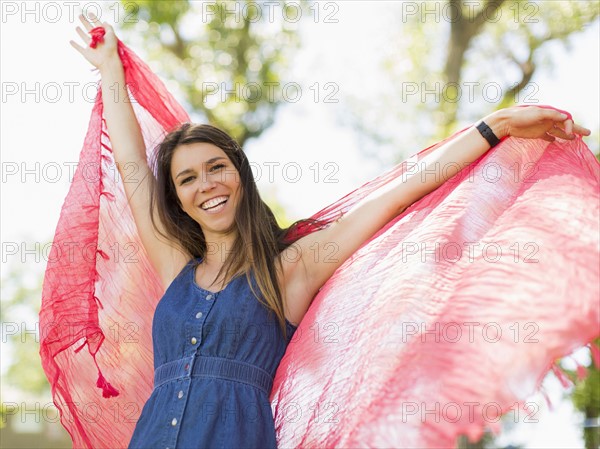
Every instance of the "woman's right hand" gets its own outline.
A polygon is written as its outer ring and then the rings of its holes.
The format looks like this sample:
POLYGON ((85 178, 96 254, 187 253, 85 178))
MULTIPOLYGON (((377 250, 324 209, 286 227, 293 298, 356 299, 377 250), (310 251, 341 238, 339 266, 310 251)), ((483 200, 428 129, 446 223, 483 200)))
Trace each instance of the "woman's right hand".
POLYGON ((76 30, 85 44, 85 48, 73 41, 69 43, 93 65, 100 70, 108 66, 108 64, 116 61, 120 63, 117 48, 117 38, 111 25, 105 22, 101 23, 99 19, 90 13, 91 22, 85 16, 81 15, 79 17, 87 32, 85 32, 78 26, 76 30), (89 46, 91 39, 89 31, 96 27, 103 27, 106 31, 102 42, 98 42, 95 49, 89 46))

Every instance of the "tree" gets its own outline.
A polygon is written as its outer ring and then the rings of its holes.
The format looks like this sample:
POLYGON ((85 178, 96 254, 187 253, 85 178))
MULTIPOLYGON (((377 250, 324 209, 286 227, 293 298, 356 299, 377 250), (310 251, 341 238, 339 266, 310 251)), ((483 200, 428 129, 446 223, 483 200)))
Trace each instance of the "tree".
MULTIPOLYGON (((515 104, 520 94, 531 81, 539 65, 535 57, 538 49, 554 40, 566 40, 572 33, 582 30, 584 26, 597 18, 600 10, 594 2, 581 1, 535 2, 519 0, 487 0, 479 10, 472 11, 472 3, 449 0, 448 4, 456 16, 456 20, 451 21, 449 42, 443 76, 448 85, 459 85, 462 78, 462 69, 466 61, 466 53, 475 44, 474 39, 483 34, 491 38, 487 48, 497 50, 486 54, 496 55, 488 66, 497 67, 501 64, 510 64, 516 71, 509 85, 502 86, 502 98, 498 105, 499 108, 515 104)), ((444 111, 442 126, 445 132, 449 132, 456 119, 458 104, 453 98, 442 96, 440 110, 444 111)), ((485 51, 485 44, 481 42, 481 48, 485 51)))
MULTIPOLYGON (((49 395, 50 389, 47 379, 42 369, 39 354, 40 332, 38 318, 41 297, 42 277, 41 266, 46 264, 24 264, 15 263, 10 266, 7 275, 3 276, 1 284, 2 334, 2 344, 10 349, 10 361, 3 381, 21 390, 37 395, 49 395)), ((36 257, 38 261, 42 259, 48 245, 41 246, 38 241, 35 245, 36 253, 27 255, 36 257)), ((27 242, 26 247, 32 247, 31 243, 27 242)))
MULTIPOLYGON (((453 133, 459 121, 471 122, 495 109, 506 107, 516 103, 535 104, 538 86, 533 82, 540 71, 551 69, 553 62, 551 55, 545 51, 550 43, 557 42, 568 47, 572 36, 597 19, 600 13, 598 2, 578 1, 558 1, 486 0, 478 2, 448 0, 437 2, 404 2, 393 7, 402 25, 392 31, 393 49, 383 63, 390 82, 379 91, 374 90, 365 95, 347 98, 353 110, 353 126, 377 145, 380 155, 382 145, 392 145, 392 153, 396 148, 420 149, 453 133)), ((408 156, 395 150, 396 162, 408 156)))
MULTIPOLYGON (((584 427, 582 429, 586 449, 597 449, 600 445, 600 372, 597 366, 592 363, 587 368, 587 375, 584 379, 580 380, 576 372, 566 371, 575 386, 571 398, 574 405, 585 417, 584 427)), ((596 347, 600 346, 600 339, 596 339, 593 343, 596 347)))
POLYGON ((165 78, 173 81, 169 86, 171 91, 178 91, 190 110, 203 120, 220 127, 235 137, 242 146, 246 140, 258 136, 273 123, 275 111, 288 97, 294 95, 295 83, 283 83, 283 74, 299 43, 296 28, 306 2, 256 2, 246 0, 239 2, 193 2, 182 0, 165 2, 148 0, 139 0, 134 3, 122 0, 123 5, 129 14, 123 25, 125 30, 129 30, 128 42, 140 41, 141 48, 147 49, 150 61, 165 78))
POLYGON ((0 404, 0 427, 3 433, 3 447, 33 447, 48 448, 69 447, 70 437, 60 423, 58 410, 51 406, 50 386, 42 367, 39 354, 40 339, 45 330, 39 328, 39 313, 42 287, 43 271, 50 248, 50 243, 31 242, 21 242, 20 248, 10 246, 17 243, 5 242, 9 254, 4 254, 10 262, 6 266, 6 273, 2 276, 0 298, 2 337, 2 357, 3 371, 0 404), (11 424, 19 422, 33 423, 36 430, 29 434, 16 433, 11 424), (14 389, 18 395, 18 401, 6 391, 14 389), (12 248, 18 251, 12 254, 12 248))

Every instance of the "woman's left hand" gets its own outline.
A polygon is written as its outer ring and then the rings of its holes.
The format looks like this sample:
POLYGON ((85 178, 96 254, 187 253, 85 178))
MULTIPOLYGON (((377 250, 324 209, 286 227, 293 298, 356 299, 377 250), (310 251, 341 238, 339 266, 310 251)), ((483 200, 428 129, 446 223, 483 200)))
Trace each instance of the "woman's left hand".
POLYGON ((585 136, 590 135, 590 130, 574 123, 572 119, 566 114, 556 109, 548 107, 538 107, 534 106, 520 107, 516 106, 498 111, 483 120, 494 130, 498 138, 509 136, 525 138, 540 138, 552 142, 557 137, 568 140, 574 140, 575 134, 585 136), (496 124, 496 126, 489 125, 488 120, 496 124))

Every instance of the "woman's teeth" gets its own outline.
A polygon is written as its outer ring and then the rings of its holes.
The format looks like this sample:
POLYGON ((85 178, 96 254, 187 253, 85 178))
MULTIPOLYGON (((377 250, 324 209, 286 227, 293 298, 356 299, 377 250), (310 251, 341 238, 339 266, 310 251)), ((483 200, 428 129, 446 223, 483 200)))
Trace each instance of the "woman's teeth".
POLYGON ((207 210, 219 205, 227 201, 227 197, 224 196, 220 197, 214 198, 205 202, 200 205, 203 210, 207 210))

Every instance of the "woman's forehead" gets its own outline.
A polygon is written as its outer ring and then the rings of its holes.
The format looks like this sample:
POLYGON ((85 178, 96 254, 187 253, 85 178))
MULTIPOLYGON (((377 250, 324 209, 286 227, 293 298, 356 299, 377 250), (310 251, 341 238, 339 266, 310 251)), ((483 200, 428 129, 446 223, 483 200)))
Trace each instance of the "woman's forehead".
POLYGON ((175 149, 172 160, 172 169, 175 169, 183 165, 187 165, 191 164, 196 165, 201 165, 218 158, 227 160, 228 158, 225 152, 214 144, 202 142, 183 145, 180 146, 175 149))

